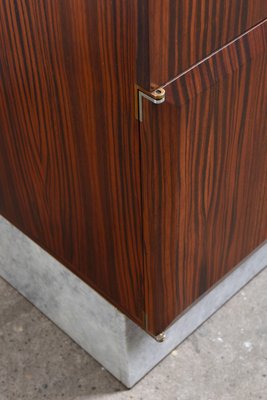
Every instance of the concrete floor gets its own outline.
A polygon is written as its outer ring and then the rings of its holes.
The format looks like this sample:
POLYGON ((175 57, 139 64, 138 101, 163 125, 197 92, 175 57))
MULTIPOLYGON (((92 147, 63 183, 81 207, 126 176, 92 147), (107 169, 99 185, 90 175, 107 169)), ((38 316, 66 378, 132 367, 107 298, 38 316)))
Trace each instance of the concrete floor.
POLYGON ((45 399, 53 400, 62 399, 69 400, 110 399, 119 400, 123 399, 150 400, 246 400, 267 399, 267 268, 239 293, 163 361, 129 392, 94 360, 9 285, 0 278, 0 400, 26 399, 33 400, 45 399))

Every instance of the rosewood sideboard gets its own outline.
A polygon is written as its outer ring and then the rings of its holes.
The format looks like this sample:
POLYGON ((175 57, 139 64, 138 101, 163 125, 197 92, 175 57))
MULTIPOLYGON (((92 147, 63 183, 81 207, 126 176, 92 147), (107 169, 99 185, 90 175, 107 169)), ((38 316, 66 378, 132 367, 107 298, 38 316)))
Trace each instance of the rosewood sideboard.
POLYGON ((149 334, 160 341, 168 328, 267 239, 267 0, 0 0, 0 214, 7 220, 149 334))

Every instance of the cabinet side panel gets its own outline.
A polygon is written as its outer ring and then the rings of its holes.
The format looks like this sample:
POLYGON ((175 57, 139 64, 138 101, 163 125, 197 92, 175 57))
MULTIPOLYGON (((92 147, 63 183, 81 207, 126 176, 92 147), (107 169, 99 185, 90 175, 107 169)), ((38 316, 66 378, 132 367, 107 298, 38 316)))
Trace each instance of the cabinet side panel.
POLYGON ((166 102, 158 107, 144 100, 143 115, 144 121, 141 126, 142 172, 146 268, 146 303, 148 324, 147 329, 154 334, 161 332, 179 315, 267 238, 267 67, 266 22, 244 36, 166 87, 166 102))
POLYGON ((143 317, 141 229, 140 204, 140 178, 138 125, 134 118, 134 108, 136 12, 134 2, 94 0, 1 0, 0 8, 0 212, 8 219, 123 311, 141 325, 143 317))

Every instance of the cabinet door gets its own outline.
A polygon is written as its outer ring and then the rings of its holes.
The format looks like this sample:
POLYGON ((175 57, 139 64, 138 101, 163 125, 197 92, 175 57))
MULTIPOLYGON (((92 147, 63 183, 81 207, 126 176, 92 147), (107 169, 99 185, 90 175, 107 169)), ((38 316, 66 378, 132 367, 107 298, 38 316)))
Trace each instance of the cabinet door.
POLYGON ((139 35, 138 84, 148 90, 153 90, 169 81, 202 59, 265 19, 267 15, 267 0, 139 0, 139 35))
POLYGON ((143 99, 143 123, 140 123, 141 131, 142 184, 146 279, 145 283, 146 299, 147 329, 154 334, 161 332, 181 313, 266 239, 267 235, 267 99, 266 43, 267 23, 262 24, 196 67, 166 87, 166 103, 157 106, 143 99))

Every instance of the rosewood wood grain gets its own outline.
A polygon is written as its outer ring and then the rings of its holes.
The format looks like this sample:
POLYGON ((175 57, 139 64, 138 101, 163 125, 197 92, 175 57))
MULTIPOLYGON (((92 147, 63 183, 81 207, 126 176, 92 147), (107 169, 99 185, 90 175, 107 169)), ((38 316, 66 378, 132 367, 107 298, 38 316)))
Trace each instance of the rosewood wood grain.
POLYGON ((144 122, 139 136, 134 107, 135 83, 140 83, 149 89, 159 86, 260 21, 266 14, 267 3, 263 0, 219 1, 144 0, 140 1, 108 0, 0 0, 0 213, 48 251, 151 334, 158 334, 187 307, 260 243, 266 236, 266 156, 266 28, 258 28, 166 87, 167 103, 160 106, 153 106, 144 100, 144 122), (137 47, 137 29, 140 34, 137 47))
POLYGON ((145 285, 146 298, 147 330, 155 334, 161 332, 181 313, 267 238, 267 43, 267 23, 264 23, 166 87, 166 102, 158 107, 144 100, 143 105, 143 115, 144 121, 141 125, 142 188, 146 278, 145 285))
POLYGON ((187 69, 249 29, 267 17, 267 0, 262 0, 144 0, 139 3, 139 48, 138 67, 138 83, 148 90, 152 90, 168 82, 187 69))
POLYGON ((0 7, 0 212, 7 218, 138 323, 143 326, 143 272, 141 239, 140 170, 138 124, 134 116, 136 17, 135 2, 94 0, 1 0, 0 7))

